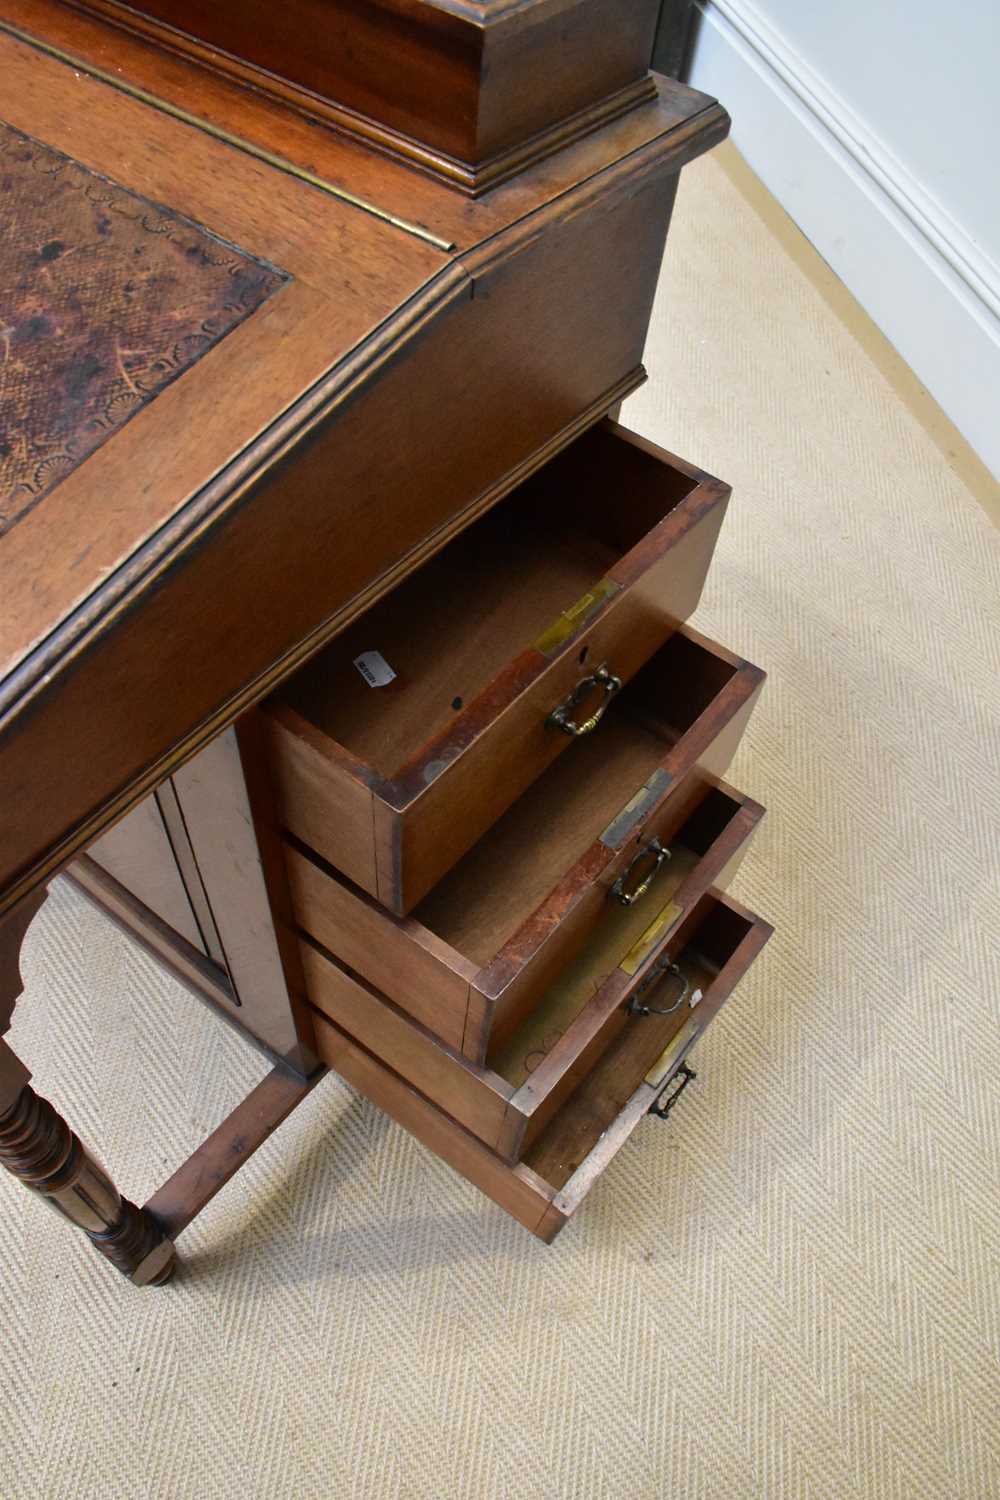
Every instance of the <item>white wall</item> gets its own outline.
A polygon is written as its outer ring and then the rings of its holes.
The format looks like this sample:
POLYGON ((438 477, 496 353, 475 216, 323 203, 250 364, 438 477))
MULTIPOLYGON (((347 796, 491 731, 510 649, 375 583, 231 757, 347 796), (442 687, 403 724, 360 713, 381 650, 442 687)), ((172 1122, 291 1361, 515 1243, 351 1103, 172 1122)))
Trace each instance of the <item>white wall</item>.
POLYGON ((964 0, 949 7, 933 0, 701 0, 702 21, 691 74, 692 85, 720 98, 733 115, 733 140, 751 165, 890 339, 993 472, 1000 475, 1000 3, 996 0, 964 0))

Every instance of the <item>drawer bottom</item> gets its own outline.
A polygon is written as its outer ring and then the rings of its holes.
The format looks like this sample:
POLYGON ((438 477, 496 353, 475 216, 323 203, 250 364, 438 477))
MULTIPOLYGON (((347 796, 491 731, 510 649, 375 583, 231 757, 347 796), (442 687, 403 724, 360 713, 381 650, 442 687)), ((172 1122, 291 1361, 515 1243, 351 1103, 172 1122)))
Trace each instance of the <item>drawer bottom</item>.
POLYGON ((567 1222, 647 1112, 665 1090, 698 1039, 771 935, 771 925, 727 898, 707 895, 689 919, 693 939, 680 950, 677 962, 697 1003, 685 1003, 669 1014, 657 1015, 659 984, 641 996, 653 1014, 625 1030, 540 1134, 519 1165, 509 1165, 352 1038, 317 1013, 317 1048, 324 1061, 539 1238, 550 1243, 567 1222))

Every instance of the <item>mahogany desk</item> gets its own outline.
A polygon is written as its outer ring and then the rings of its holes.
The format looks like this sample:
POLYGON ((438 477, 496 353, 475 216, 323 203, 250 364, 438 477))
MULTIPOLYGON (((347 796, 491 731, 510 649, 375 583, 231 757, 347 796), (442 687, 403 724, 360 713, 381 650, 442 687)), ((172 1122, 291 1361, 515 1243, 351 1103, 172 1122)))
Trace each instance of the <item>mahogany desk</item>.
POLYGON ((720 782, 763 674, 680 625, 697 601, 729 489, 607 422, 643 377, 641 354, 679 169, 724 136, 728 119, 716 102, 646 72, 656 4, 634 0, 293 0, 284 6, 2 0, 0 7, 0 1035, 20 994, 19 945, 52 877, 64 870, 275 1062, 271 1074, 142 1210, 126 1201, 0 1040, 0 1163, 51 1202, 136 1284, 162 1283, 174 1269, 173 1239, 332 1065, 546 1239, 683 1062, 678 1015, 658 1032, 631 1025, 681 953, 703 968, 691 1037, 709 1021, 771 929, 720 894, 762 810, 720 782), (605 955, 594 1006, 568 1008, 535 1073, 518 1038, 595 932, 609 893, 629 915, 628 954, 605 955), (499 927, 478 939, 448 905, 449 871, 479 861, 499 927), (336 716, 371 738, 357 694, 400 708, 400 768, 387 767, 381 728, 367 764, 336 716), (681 894, 647 940, 630 913, 670 855, 681 894), (538 790, 559 769, 564 831, 524 837, 553 807, 538 790), (362 617, 397 641, 393 662, 354 647, 362 617), (500 881, 488 840, 515 841, 524 882, 500 881), (598 788, 610 820, 578 846, 598 788), (453 616, 447 630, 434 610, 468 596, 468 630, 453 616), (399 665, 417 639, 437 674, 399 665), (542 875, 564 848, 565 867, 550 896, 542 875), (627 1072, 627 1100, 596 1120, 627 1072), (476 605, 494 587, 495 615, 476 605))

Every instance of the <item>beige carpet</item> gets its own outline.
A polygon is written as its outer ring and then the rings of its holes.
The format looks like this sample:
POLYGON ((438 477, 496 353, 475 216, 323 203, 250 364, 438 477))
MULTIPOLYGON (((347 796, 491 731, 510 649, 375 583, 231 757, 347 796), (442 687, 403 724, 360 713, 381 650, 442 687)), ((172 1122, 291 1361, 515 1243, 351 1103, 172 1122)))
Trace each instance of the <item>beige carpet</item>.
MULTIPOLYGON (((768 668, 772 680, 731 775, 772 809, 734 892, 775 921, 779 935, 698 1052, 699 1079, 669 1126, 647 1121, 555 1247, 543 1248, 336 1079, 321 1088, 184 1238, 188 1271, 168 1292, 131 1292, 14 1184, 0 1182, 4 1338, 0 1364, 0 1498, 134 1500, 548 1497, 985 1500, 1000 1493, 1000 1143, 997 907, 997 537, 978 501, 984 476, 860 319, 853 334, 836 316, 848 303, 785 226, 763 222, 733 158, 709 160, 686 173, 648 356, 653 379, 625 412, 635 427, 733 482, 736 493, 697 623, 768 668)), ((14 1042, 80 1131, 100 1142, 126 1191, 141 1199, 264 1071, 260 1063, 67 889, 57 889, 30 937, 14 1042)))

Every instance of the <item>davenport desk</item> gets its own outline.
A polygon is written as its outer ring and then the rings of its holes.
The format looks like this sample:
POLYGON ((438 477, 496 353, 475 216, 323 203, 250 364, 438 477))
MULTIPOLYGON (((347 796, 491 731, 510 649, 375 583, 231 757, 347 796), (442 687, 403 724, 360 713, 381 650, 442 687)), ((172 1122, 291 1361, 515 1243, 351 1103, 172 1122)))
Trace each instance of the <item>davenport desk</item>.
POLYGON ((769 925, 724 894, 763 810, 722 779, 760 691, 761 671, 689 627, 730 495, 726 484, 621 428, 617 407, 643 378, 642 348, 679 170, 725 135, 728 119, 716 102, 646 71, 657 6, 649 0, 161 0, 0 0, 0 1037, 19 997, 18 949, 51 879, 63 871, 274 1062, 273 1071, 142 1209, 128 1202, 0 1040, 0 1163, 75 1224, 135 1284, 161 1284, 173 1271, 175 1237, 331 1067, 543 1239, 554 1237, 646 1112, 665 1114, 692 1074, 684 1058, 769 936, 769 925))

